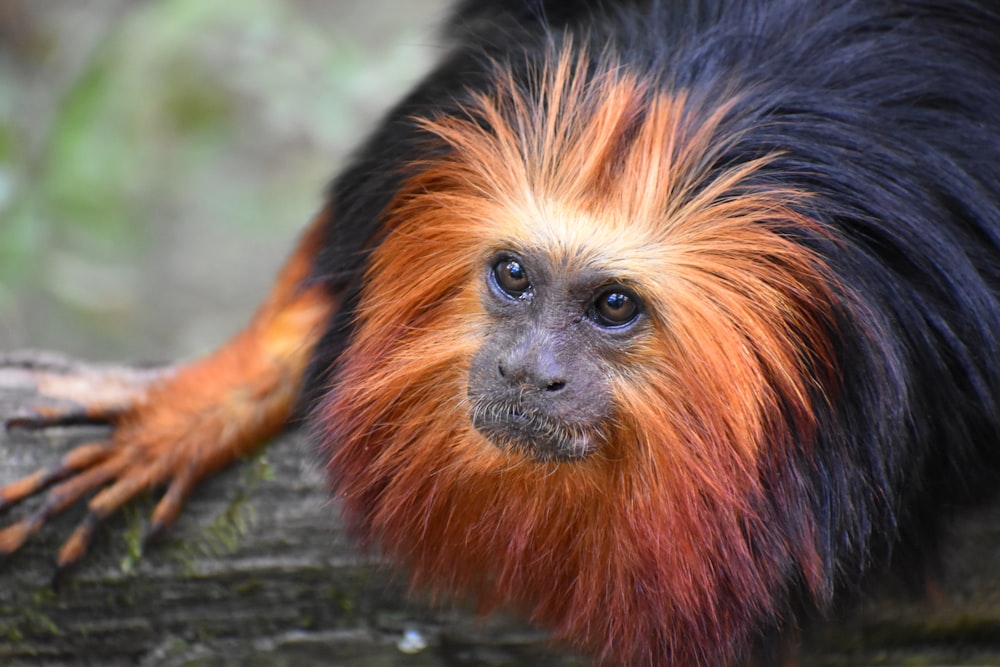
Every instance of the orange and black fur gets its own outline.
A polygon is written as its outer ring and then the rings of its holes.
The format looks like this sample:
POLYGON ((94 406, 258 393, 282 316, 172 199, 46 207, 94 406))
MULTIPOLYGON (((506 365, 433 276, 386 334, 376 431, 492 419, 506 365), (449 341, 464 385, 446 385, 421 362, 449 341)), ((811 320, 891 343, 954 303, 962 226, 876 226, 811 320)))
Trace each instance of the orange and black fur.
MULTIPOLYGON (((197 480, 253 448, 297 410, 307 415, 352 533, 402 565, 416 587, 448 597, 474 597, 482 609, 512 607, 605 663, 711 666, 746 662, 760 638, 790 624, 793 613, 823 610, 900 545, 928 545, 946 507, 977 498, 997 481, 1000 453, 1000 5, 996 0, 504 0, 466 1, 457 8, 446 33, 451 48, 436 70, 393 110, 331 187, 328 201, 250 326, 212 356, 150 377, 85 378, 89 416, 118 423, 111 442, 72 451, 59 466, 0 489, 5 507, 56 483, 38 511, 0 531, 0 553, 12 553, 52 515, 93 490, 89 515, 60 553, 60 567, 79 559, 98 521, 147 486, 167 489, 151 520, 156 531, 170 522, 197 480)), ((42 392, 66 397, 77 384, 39 372, 42 392)), ((41 423, 67 415, 39 413, 41 423)))

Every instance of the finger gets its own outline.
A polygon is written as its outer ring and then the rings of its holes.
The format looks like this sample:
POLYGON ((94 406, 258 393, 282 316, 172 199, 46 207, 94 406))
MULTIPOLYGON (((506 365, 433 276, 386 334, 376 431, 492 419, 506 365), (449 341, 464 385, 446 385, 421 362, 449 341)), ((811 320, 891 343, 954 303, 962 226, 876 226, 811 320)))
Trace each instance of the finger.
POLYGON ((52 484, 63 479, 73 472, 60 466, 39 470, 32 474, 9 484, 0 489, 0 515, 26 498, 46 488, 52 484))
POLYGON ((81 424, 103 424, 110 423, 121 417, 127 406, 119 405, 90 404, 86 405, 78 404, 66 404, 64 405, 42 405, 25 408, 13 415, 6 418, 4 422, 6 429, 10 430, 18 428, 31 429, 41 429, 54 426, 81 424))
POLYGON ((47 516, 40 510, 21 520, 0 530, 0 558, 5 559, 15 552, 33 535, 44 525, 47 516))
POLYGON ((125 475, 93 497, 88 504, 89 512, 62 546, 57 561, 57 580, 61 577, 63 572, 71 568, 85 555, 97 527, 109 516, 144 490, 155 484, 155 480, 144 470, 135 468, 127 471, 125 475))
POLYGON ((74 473, 92 466, 103 460, 108 456, 110 449, 108 444, 102 443, 89 443, 75 448, 66 454, 58 464, 50 468, 38 470, 34 473, 0 488, 0 514, 17 504, 26 498, 36 494, 55 483, 65 479, 74 473))
POLYGON ((45 520, 63 511, 87 493, 102 487, 114 478, 124 466, 123 462, 116 459, 110 459, 96 466, 83 471, 54 487, 49 493, 39 511, 44 514, 45 520))
POLYGON ((88 504, 91 513, 101 520, 120 508, 142 491, 153 486, 155 482, 144 469, 130 469, 119 479, 115 483, 104 489, 92 498, 88 504))
POLYGON ((116 461, 108 461, 58 485, 51 491, 43 504, 31 515, 20 521, 0 530, 0 557, 8 556, 18 550, 30 537, 36 533, 47 520, 61 512, 78 500, 84 494, 105 484, 117 474, 123 465, 116 461))
POLYGON ((150 386, 170 375, 174 371, 168 367, 142 369, 92 366, 76 364, 64 360, 51 364, 45 362, 4 365, 4 358, 0 355, 0 386, 19 388, 32 392, 42 401, 39 405, 30 405, 3 420, 7 428, 42 428, 55 425, 77 423, 112 423, 145 400, 150 386))
POLYGON ((160 534, 164 528, 172 524, 179 514, 196 483, 195 476, 189 466, 172 481, 168 489, 155 508, 148 528, 143 540, 144 544, 148 544, 160 534))
POLYGON ((89 512, 79 524, 70 536, 64 543, 61 548, 58 556, 56 568, 52 580, 52 588, 57 590, 64 579, 67 572, 78 563, 87 550, 92 539, 95 529, 104 518, 93 512, 89 512))

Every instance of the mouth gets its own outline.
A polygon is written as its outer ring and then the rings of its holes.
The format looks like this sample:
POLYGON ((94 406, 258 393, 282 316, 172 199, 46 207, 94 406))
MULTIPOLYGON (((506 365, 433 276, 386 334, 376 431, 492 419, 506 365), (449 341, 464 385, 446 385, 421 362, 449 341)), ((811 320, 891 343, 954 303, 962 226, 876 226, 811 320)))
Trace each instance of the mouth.
POLYGON ((541 462, 568 462, 582 460, 596 449, 597 437, 592 428, 555 419, 543 414, 522 409, 515 406, 490 404, 477 404, 472 411, 472 422, 477 431, 499 449, 517 452, 541 462))

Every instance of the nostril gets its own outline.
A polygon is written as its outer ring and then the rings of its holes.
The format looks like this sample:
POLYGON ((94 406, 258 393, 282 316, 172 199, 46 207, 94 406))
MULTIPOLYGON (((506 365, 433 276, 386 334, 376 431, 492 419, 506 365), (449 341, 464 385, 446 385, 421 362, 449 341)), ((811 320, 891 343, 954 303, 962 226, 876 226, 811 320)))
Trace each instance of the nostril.
POLYGON ((499 359, 495 363, 496 380, 507 386, 517 387, 522 391, 532 391, 542 393, 553 394, 563 391, 567 385, 565 374, 554 368, 540 368, 538 363, 526 364, 521 360, 499 359))

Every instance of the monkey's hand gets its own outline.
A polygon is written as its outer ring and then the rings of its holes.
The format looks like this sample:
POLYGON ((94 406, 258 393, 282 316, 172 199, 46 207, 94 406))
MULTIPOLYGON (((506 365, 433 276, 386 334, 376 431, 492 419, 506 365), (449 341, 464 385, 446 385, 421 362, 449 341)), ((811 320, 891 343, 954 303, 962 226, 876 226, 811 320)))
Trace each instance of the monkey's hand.
POLYGON ((283 426, 296 392, 299 379, 286 377, 289 369, 251 350, 245 333, 215 354, 190 365, 149 369, 87 366, 55 357, 26 356, 0 357, 0 388, 35 395, 36 403, 15 411, 3 420, 5 428, 39 428, 70 423, 108 423, 113 429, 108 439, 82 444, 65 454, 58 463, 0 488, 0 513, 51 487, 44 499, 23 518, 0 529, 0 561, 14 553, 52 517, 92 493, 87 514, 62 547, 57 560, 57 575, 83 557, 94 531, 100 522, 143 490, 164 487, 166 492, 155 507, 147 535, 152 536, 174 520, 196 482, 253 450, 283 426))
POLYGON ((98 524, 116 510, 145 489, 166 488, 165 494, 154 509, 148 534, 155 534, 176 517, 197 481, 256 449, 285 425, 301 390, 305 369, 315 345, 337 305, 337 298, 310 278, 312 262, 321 245, 326 213, 317 217, 278 276, 275 285, 247 327, 217 351, 190 364, 149 370, 80 367, 64 360, 30 361, 14 358, 0 359, 0 384, 25 383, 53 405, 24 410, 6 421, 6 427, 41 427, 54 424, 85 421, 109 423, 114 428, 108 440, 80 445, 65 455, 59 463, 0 488, 0 512, 52 486, 36 511, 0 530, 0 562, 15 552, 52 517, 90 493, 89 512, 62 546, 57 563, 57 574, 81 559, 98 524))

